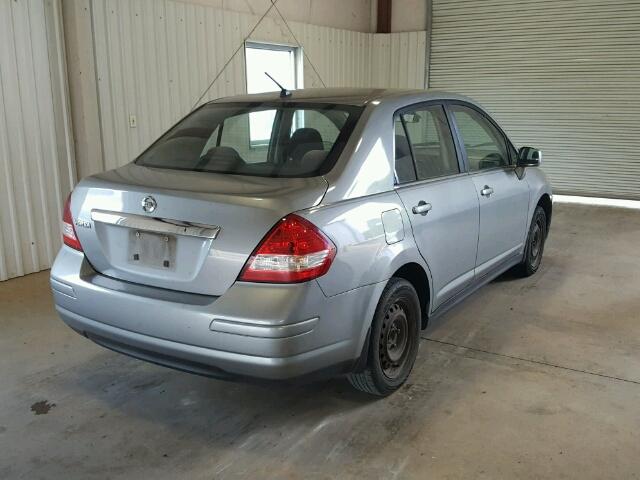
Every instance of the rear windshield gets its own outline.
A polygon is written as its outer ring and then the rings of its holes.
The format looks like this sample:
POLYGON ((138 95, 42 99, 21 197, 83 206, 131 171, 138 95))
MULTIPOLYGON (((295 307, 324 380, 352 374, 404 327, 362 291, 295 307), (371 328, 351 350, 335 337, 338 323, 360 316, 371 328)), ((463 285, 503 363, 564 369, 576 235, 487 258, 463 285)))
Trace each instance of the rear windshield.
POLYGON ((232 103, 226 104, 207 104, 186 117, 165 134, 136 160, 136 164, 149 167, 269 177, 306 177, 326 174, 330 170, 341 152, 362 111, 361 107, 331 104, 291 103, 232 103))

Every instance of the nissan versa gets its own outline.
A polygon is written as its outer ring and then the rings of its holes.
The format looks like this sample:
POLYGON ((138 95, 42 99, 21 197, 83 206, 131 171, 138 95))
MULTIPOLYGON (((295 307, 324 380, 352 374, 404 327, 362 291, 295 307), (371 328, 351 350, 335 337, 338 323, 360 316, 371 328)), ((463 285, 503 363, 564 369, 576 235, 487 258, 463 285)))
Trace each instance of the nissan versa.
POLYGON ((69 326, 102 346, 157 364, 221 378, 258 378, 279 380, 344 373, 356 388, 377 395, 388 395, 405 382, 417 357, 420 330, 432 319, 510 267, 530 276, 539 268, 552 214, 551 188, 539 166, 541 152, 528 146, 517 151, 501 129, 482 108, 466 97, 427 91, 324 89, 233 97, 206 103, 175 125, 131 164, 82 180, 70 195, 63 213, 63 245, 50 274, 57 312, 69 326))

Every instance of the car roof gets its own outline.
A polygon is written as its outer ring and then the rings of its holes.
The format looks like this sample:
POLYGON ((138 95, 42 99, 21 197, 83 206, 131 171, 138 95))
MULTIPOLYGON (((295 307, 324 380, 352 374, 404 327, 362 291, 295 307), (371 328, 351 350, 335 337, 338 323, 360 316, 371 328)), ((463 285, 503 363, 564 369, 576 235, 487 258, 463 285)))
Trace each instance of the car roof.
POLYGON ((239 95, 221 98, 209 103, 259 102, 311 102, 364 106, 375 101, 381 103, 386 102, 401 103, 405 99, 407 104, 414 103, 421 101, 454 99, 476 103, 467 97, 440 91, 417 89, 356 88, 355 88, 309 88, 290 91, 292 95, 282 98, 279 91, 263 93, 239 95))

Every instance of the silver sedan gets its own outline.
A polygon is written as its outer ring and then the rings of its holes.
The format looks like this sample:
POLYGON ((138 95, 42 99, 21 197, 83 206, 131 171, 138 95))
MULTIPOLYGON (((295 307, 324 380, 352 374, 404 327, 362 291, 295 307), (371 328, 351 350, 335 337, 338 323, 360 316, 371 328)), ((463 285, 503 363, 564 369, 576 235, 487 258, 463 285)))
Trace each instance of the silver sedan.
POLYGON ((298 90, 291 95, 266 94, 232 97, 207 103, 181 120, 129 165, 82 180, 69 197, 63 215, 63 245, 50 274, 57 312, 70 327, 106 348, 161 365, 220 378, 238 377, 280 380, 346 373, 353 386, 375 395, 387 395, 400 387, 409 375, 417 356, 420 328, 486 283, 510 268, 529 276, 539 268, 552 214, 551 188, 539 166, 542 153, 528 146, 517 150, 494 120, 470 98, 436 92, 361 89, 298 90))

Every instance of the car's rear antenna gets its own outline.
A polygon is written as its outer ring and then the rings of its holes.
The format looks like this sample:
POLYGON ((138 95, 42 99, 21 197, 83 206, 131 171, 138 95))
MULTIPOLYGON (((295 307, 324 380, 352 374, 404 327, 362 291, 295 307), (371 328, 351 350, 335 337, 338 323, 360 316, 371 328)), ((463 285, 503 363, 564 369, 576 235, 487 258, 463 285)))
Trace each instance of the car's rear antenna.
POLYGON ((281 90, 280 95, 281 98, 285 98, 291 96, 292 92, 286 89, 271 76, 268 72, 264 72, 280 89, 281 90))

